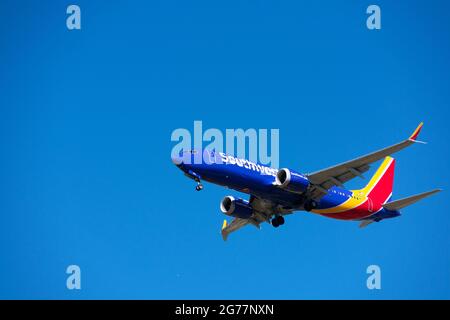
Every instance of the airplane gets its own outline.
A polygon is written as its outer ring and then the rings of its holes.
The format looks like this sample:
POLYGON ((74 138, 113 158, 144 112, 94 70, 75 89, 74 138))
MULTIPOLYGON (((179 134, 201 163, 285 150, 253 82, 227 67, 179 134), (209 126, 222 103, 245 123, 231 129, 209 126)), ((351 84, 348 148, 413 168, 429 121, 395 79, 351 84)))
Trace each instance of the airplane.
POLYGON ((221 232, 223 239, 227 240, 229 234, 247 225, 253 225, 259 229, 264 221, 276 228, 284 224, 285 216, 301 210, 336 219, 360 222, 360 227, 365 227, 372 223, 400 216, 400 210, 441 190, 436 189, 391 202, 394 175, 395 161, 390 155, 416 143, 425 143, 417 140, 423 125, 422 121, 408 139, 377 151, 340 164, 307 174, 303 174, 288 168, 276 169, 213 150, 201 149, 182 150, 176 155, 172 156, 172 161, 188 177, 197 182, 196 191, 203 190, 202 180, 251 195, 248 200, 232 196, 225 196, 220 204, 220 211, 233 219, 230 224, 224 219, 221 232), (371 164, 385 158, 366 186, 361 189, 351 190, 344 189, 344 184, 355 177, 364 178, 363 173, 369 170, 371 164))

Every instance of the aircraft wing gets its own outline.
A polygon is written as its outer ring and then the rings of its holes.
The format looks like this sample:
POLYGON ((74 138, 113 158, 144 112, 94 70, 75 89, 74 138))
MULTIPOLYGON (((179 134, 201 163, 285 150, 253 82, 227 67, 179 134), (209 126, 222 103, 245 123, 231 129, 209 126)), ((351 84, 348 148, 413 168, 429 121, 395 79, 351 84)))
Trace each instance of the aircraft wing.
POLYGON ((241 228, 250 223, 249 219, 246 219, 234 218, 230 224, 228 225, 226 220, 224 220, 221 233, 224 241, 226 241, 228 237, 229 234, 241 228))
POLYGON ((358 176, 362 177, 363 173, 369 170, 371 164, 385 157, 403 149, 418 141, 416 139, 424 123, 420 123, 419 125, 409 138, 401 142, 377 151, 360 157, 334 166, 308 174, 307 176, 312 185, 310 193, 313 199, 319 198, 328 192, 326 191, 333 186, 341 186, 346 182, 358 176))

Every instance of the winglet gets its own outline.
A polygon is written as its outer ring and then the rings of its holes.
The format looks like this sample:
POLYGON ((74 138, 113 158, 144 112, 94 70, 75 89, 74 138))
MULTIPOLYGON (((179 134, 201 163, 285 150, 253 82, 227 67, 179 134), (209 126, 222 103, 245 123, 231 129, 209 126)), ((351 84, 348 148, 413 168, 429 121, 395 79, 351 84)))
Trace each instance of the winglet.
POLYGON ((422 128, 423 124, 423 122, 421 122, 409 138, 409 140, 414 141, 416 141, 416 139, 418 136, 422 128))
POLYGON ((228 237, 228 232, 225 230, 227 226, 227 220, 225 219, 223 223, 221 232, 223 240, 226 241, 228 237))

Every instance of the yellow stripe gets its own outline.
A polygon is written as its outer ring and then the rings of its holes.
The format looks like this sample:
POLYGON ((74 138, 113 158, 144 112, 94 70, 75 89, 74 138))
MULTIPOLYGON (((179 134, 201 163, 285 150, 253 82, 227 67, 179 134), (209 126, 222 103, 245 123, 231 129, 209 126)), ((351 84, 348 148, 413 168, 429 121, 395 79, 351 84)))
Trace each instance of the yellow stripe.
POLYGON ((227 220, 226 219, 223 221, 222 230, 226 228, 227 226, 227 220))
POLYGON ((324 209, 317 209, 311 210, 315 213, 323 214, 332 213, 338 213, 350 210, 355 208, 365 202, 368 199, 364 196, 360 197, 357 193, 353 192, 353 197, 351 197, 347 200, 345 201, 341 204, 335 207, 324 209))
POLYGON ((394 158, 387 156, 376 172, 367 185, 362 189, 358 191, 362 192, 365 196, 366 195, 373 189, 385 172, 386 170, 392 162, 394 158))

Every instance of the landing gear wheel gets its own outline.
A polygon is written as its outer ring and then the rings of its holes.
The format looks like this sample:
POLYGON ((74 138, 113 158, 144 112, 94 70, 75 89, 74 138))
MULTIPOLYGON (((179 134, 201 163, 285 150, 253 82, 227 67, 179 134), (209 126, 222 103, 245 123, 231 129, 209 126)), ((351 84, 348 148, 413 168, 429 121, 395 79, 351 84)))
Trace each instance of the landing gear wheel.
POLYGON ((199 183, 196 187, 196 189, 195 187, 196 191, 201 191, 203 189, 203 185, 199 183))
POLYGON ((275 219, 274 217, 271 221, 272 226, 276 228, 279 227, 278 221, 276 216, 275 219))
POLYGON ((317 208, 317 204, 316 201, 312 200, 307 201, 304 205, 304 207, 305 211, 309 211, 308 212, 312 210, 317 208))
POLYGON ((276 228, 284 224, 285 221, 283 217, 281 216, 275 216, 277 217, 273 218, 271 222, 273 226, 274 227, 276 228))

